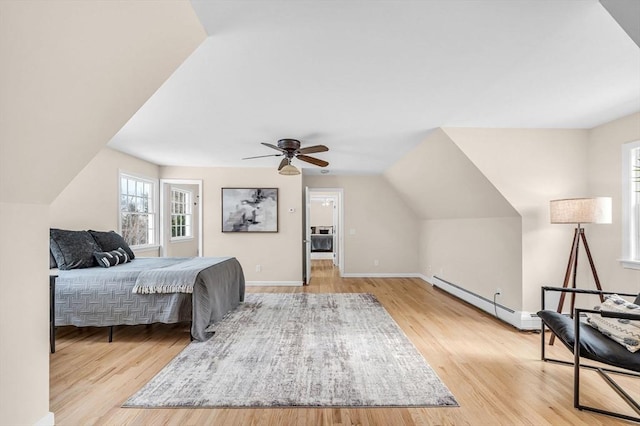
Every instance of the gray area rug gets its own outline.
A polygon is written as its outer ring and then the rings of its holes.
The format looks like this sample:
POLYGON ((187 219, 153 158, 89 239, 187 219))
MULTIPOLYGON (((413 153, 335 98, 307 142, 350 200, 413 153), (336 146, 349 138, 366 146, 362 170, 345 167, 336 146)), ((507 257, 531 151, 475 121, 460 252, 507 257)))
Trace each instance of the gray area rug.
POLYGON ((124 403, 125 407, 391 407, 458 406, 455 398, 375 297, 370 294, 294 294, 248 293, 243 304, 213 327, 216 335, 206 342, 190 344, 147 384, 124 403))

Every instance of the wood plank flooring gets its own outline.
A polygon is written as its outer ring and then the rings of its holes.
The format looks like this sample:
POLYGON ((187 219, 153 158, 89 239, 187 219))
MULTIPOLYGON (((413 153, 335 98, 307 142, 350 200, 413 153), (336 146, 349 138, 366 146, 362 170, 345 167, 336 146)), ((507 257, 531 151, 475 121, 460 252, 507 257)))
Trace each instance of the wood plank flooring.
MULTIPOLYGON (((57 351, 50 356, 50 408, 58 425, 414 425, 608 425, 626 423, 603 416, 579 411, 572 407, 572 368, 540 361, 540 334, 519 331, 418 279, 410 278, 360 278, 340 279, 330 260, 314 260, 311 285, 304 287, 252 287, 248 292, 368 292, 376 296, 456 397, 461 407, 425 408, 337 408, 204 409, 143 409, 121 408, 122 403, 149 380, 190 342, 188 325, 163 325, 118 327, 114 333, 114 343, 107 343, 107 329, 64 327, 58 328, 57 351)), ((586 372, 583 379, 583 401, 634 414, 594 373, 586 372)), ((557 343, 550 351, 556 357, 569 359, 570 352, 557 343)))

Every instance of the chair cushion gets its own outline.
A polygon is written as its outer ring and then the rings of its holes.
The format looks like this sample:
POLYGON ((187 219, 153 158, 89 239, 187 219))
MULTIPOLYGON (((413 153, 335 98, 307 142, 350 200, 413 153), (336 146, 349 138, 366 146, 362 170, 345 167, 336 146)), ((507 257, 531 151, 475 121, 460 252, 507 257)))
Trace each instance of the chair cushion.
MULTIPOLYGON (((632 353, 616 342, 605 336, 597 330, 585 323, 580 323, 580 356, 589 359, 606 364, 633 371, 640 372, 640 352, 632 353)), ((574 323, 574 319, 550 310, 538 311, 538 315, 551 331, 573 352, 575 340, 574 323)))

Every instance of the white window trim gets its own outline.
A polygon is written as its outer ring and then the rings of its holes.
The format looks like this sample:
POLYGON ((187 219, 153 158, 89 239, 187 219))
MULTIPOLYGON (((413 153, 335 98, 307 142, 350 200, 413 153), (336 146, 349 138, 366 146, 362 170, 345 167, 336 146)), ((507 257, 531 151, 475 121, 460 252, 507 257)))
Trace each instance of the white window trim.
POLYGON ((154 218, 154 225, 153 235, 154 243, 141 245, 130 245, 131 249, 138 251, 143 251, 156 250, 160 247, 159 240, 159 191, 159 180, 154 178, 118 169, 118 200, 117 204, 118 230, 122 236, 121 208, 120 205, 120 198, 122 194, 122 177, 127 177, 148 182, 152 185, 153 200, 152 201, 152 214, 154 218))
MULTIPOLYGON (((186 236, 171 236, 170 239, 171 242, 181 242, 190 241, 194 239, 193 232, 193 199, 194 195, 192 191, 190 191, 178 188, 171 188, 170 192, 176 191, 177 192, 181 192, 189 195, 186 197, 187 201, 184 206, 188 205, 190 209, 190 213, 185 213, 185 216, 190 216, 191 221, 191 225, 189 226, 191 234, 186 236)), ((169 214, 170 218, 173 215, 170 210, 169 214)), ((170 203, 174 203, 171 197, 170 198, 170 203)), ((169 227, 171 232, 172 227, 170 223, 169 227)))
MULTIPOLYGON (((618 259, 624 268, 635 269, 640 269, 640 260, 633 259, 632 254, 633 250, 631 236, 634 231, 630 215, 632 199, 631 195, 632 177, 630 166, 631 160, 631 151, 636 148, 640 148, 640 141, 634 141, 622 145, 622 227, 622 258, 618 259)), ((640 250, 640 247, 635 249, 640 250)))

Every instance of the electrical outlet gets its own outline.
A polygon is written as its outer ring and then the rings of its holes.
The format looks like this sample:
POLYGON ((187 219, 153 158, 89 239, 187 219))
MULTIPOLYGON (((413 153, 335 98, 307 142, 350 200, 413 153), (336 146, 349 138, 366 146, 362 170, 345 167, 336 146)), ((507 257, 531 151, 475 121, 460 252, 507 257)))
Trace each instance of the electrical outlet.
POLYGON ((377 260, 374 260, 373 264, 375 265, 373 266, 379 266, 379 260, 375 259, 377 260))
POLYGON ((259 264, 257 265, 256 266, 256 272, 261 272, 261 265, 259 264))

